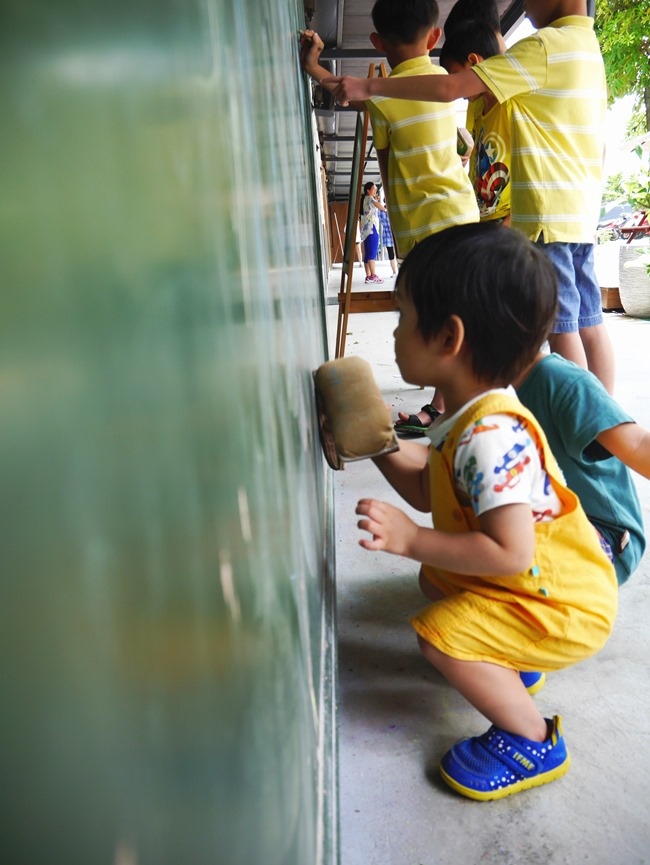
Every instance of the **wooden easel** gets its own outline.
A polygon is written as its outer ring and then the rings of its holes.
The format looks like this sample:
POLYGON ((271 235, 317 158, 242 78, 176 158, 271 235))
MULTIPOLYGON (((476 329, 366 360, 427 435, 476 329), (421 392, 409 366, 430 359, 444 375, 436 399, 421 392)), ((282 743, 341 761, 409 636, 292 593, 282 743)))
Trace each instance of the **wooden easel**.
POLYGON ((337 215, 334 211, 333 215, 333 219, 336 231, 337 244, 338 244, 335 250, 337 254, 340 247, 342 258, 344 254, 345 245, 341 234, 337 215))
MULTIPOLYGON (((352 279, 358 210, 361 193, 366 156, 364 156, 367 143, 369 119, 368 111, 364 111, 358 115, 357 119, 351 175, 348 213, 343 254, 341 284, 338 296, 338 316, 335 358, 343 357, 345 352, 346 334, 349 315, 353 313, 394 311, 396 307, 393 291, 388 290, 378 291, 352 291, 352 279)), ((368 77, 374 77, 376 68, 379 72, 379 77, 386 77, 385 64, 370 64, 368 77)))

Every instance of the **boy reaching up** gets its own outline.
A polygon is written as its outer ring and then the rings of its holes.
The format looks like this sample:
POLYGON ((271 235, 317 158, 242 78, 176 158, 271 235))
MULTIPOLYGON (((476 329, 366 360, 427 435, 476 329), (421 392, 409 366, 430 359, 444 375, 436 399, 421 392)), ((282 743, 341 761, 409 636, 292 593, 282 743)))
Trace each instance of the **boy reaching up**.
POLYGON ((512 226, 543 246, 555 268, 559 282, 559 310, 549 340, 552 350, 592 371, 611 394, 614 388, 615 366, 613 352, 603 321, 600 288, 594 272, 593 237, 601 199, 606 89, 603 61, 593 27, 593 20, 587 16, 586 0, 526 0, 526 14, 538 32, 513 45, 504 55, 491 57, 467 70, 443 77, 415 77, 396 79, 329 78, 326 85, 337 84, 334 94, 340 102, 382 95, 397 98, 451 102, 457 99, 476 97, 489 90, 501 104, 510 101, 512 114, 511 203, 512 226))
MULTIPOLYGON (((359 110, 368 110, 398 258, 402 258, 421 240, 450 226, 478 222, 479 214, 471 184, 457 152, 457 127, 454 107, 448 104, 432 105, 430 101, 407 101, 400 99, 366 97, 351 104, 359 110)), ((437 26, 439 12, 436 0, 376 0, 372 10, 372 18, 375 29, 370 35, 371 44, 388 60, 391 70, 388 80, 399 80, 413 76, 446 77, 444 70, 432 63, 429 54, 440 39, 441 31, 437 26)), ((301 55, 304 71, 332 93, 337 85, 327 83, 331 73, 318 63, 324 45, 314 31, 305 31, 301 38, 302 46, 301 55)), ((413 418, 421 431, 444 410, 441 399, 436 395, 430 404, 423 406, 420 416, 405 416, 394 425, 398 433, 409 429, 413 418)))
MULTIPOLYGON (((422 239, 449 226, 478 221, 478 212, 469 181, 457 153, 456 115, 451 105, 379 97, 354 101, 353 107, 368 111, 398 257, 402 258, 422 239)), ((429 54, 442 34, 437 26, 438 4, 433 0, 377 0, 372 9, 372 20, 376 29, 370 35, 371 44, 386 57, 391 68, 389 80, 414 76, 443 76, 445 71, 432 64, 429 54)), ((324 45, 318 34, 308 30, 302 36, 302 64, 306 72, 332 93, 337 85, 328 83, 331 72, 320 65, 319 60, 324 45)))

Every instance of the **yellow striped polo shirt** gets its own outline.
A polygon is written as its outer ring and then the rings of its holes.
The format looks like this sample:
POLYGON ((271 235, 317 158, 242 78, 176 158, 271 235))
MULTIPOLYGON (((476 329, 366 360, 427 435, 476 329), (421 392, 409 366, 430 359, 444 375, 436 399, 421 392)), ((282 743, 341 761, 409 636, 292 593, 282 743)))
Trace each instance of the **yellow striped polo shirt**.
POLYGON ((604 66, 591 18, 577 15, 560 18, 512 46, 505 54, 489 58, 472 68, 500 102, 510 101, 512 111, 511 196, 512 224, 534 241, 542 235, 546 242, 592 243, 600 206, 602 192, 606 90, 604 66))
MULTIPOLYGON (((471 185, 457 153, 455 106, 447 104, 379 97, 374 97, 366 102, 372 123, 374 144, 377 150, 389 148, 388 173, 388 210, 399 256, 403 257, 422 239, 450 226, 478 221, 478 211, 471 185)), ((390 77, 447 73, 438 66, 434 66, 427 55, 404 61, 392 70, 390 77)))

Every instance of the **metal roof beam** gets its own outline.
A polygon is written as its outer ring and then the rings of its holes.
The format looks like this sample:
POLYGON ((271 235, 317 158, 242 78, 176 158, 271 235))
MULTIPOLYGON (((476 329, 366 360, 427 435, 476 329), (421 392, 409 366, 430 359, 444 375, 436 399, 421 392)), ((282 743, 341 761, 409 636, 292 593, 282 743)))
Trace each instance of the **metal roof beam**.
MULTIPOLYGON (((386 61, 385 55, 372 48, 333 48, 325 48, 320 55, 322 59, 337 60, 377 59, 379 61, 386 61)), ((436 48, 430 54, 431 57, 438 57, 441 51, 436 48)))
MULTIPOLYGON (((322 160, 324 162, 353 162, 353 156, 329 156, 323 153, 322 160)), ((375 163, 377 162, 377 157, 370 156, 365 159, 366 163, 370 162, 375 163)))

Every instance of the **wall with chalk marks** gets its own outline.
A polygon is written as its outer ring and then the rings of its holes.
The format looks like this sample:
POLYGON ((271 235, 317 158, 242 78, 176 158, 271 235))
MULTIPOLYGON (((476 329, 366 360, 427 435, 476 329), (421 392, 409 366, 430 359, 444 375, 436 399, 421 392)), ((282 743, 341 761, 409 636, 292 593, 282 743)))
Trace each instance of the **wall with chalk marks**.
POLYGON ((0 436, 2 539, 0 546, 0 668, 3 685, 2 744, 5 861, 131 865, 306 865, 335 856, 332 704, 331 593, 326 476, 315 427, 311 371, 325 359, 321 242, 307 87, 299 68, 296 32, 305 20, 298 0, 115 0, 111 1, 6 3, 0 32, 2 313, 0 317, 0 436))

